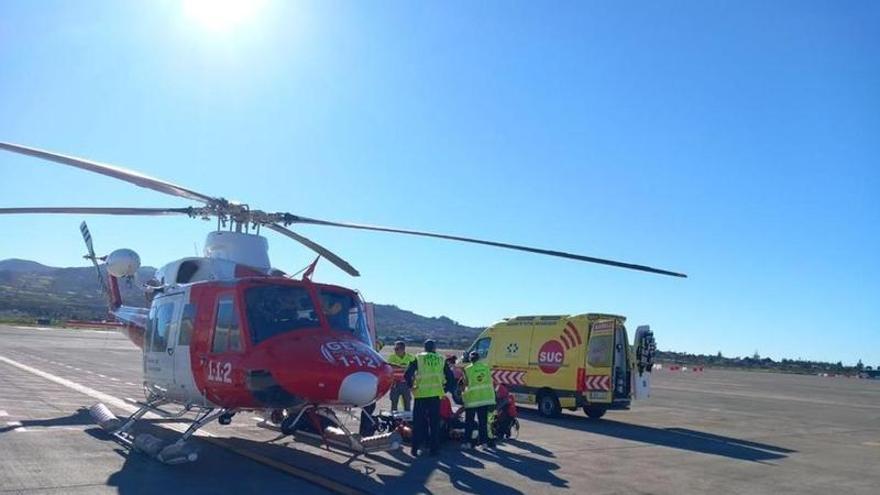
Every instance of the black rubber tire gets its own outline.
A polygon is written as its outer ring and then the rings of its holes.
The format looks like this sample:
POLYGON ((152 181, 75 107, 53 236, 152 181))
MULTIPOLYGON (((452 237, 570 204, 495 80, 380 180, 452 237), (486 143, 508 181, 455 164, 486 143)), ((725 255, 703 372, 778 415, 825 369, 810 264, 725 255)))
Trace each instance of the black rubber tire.
POLYGON ((584 413, 590 418, 593 419, 599 419, 604 416, 608 409, 596 407, 583 406, 584 413))
POLYGON ((555 393, 551 391, 545 391, 539 394, 537 402, 539 414, 545 417, 552 418, 559 417, 561 414, 561 409, 558 398, 557 398, 555 393))

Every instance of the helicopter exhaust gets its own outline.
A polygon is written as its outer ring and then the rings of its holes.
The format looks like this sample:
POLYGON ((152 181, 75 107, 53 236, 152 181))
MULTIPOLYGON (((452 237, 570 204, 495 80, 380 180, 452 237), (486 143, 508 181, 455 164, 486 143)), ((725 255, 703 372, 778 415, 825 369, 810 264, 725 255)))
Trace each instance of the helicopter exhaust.
POLYGON ((89 413, 93 420, 104 430, 108 432, 112 432, 116 430, 121 426, 121 422, 117 416, 111 412, 109 408, 102 403, 96 403, 89 408, 89 413))
POLYGON ((104 403, 97 403, 89 408, 89 413, 95 423, 125 447, 144 454, 165 464, 173 465, 197 461, 198 453, 192 443, 181 441, 170 443, 148 433, 140 433, 135 437, 123 430, 121 421, 104 403))

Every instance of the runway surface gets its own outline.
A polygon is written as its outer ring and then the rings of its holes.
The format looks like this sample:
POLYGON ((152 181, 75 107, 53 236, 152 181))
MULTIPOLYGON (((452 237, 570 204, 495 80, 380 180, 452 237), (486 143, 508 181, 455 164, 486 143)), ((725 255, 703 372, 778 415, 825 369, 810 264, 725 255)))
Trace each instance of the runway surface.
MULTIPOLYGON (((448 444, 440 457, 414 459, 403 451, 356 457, 301 445, 267 444, 274 434, 254 427, 254 418, 238 414, 230 426, 211 425, 204 430, 220 439, 221 445, 199 439, 200 459, 191 465, 167 466, 136 453, 128 453, 96 427, 84 409, 102 398, 142 398, 140 351, 119 334, 105 331, 0 327, 0 493, 154 493, 174 489, 195 493, 255 492, 276 493, 325 493, 325 489, 289 474, 283 466, 306 470, 349 487, 352 493, 491 493, 495 495, 522 493, 733 493, 876 493, 880 478, 880 381, 708 370, 702 373, 659 371, 654 374, 654 396, 648 401, 635 403, 631 411, 610 412, 601 420, 589 420, 581 412, 567 412, 562 418, 546 421, 527 408, 521 410, 522 435, 495 451, 463 451, 448 444)), ((141 428, 157 435, 174 436, 173 423, 151 420, 141 428)), ((119 416, 127 411, 109 404, 119 416)))

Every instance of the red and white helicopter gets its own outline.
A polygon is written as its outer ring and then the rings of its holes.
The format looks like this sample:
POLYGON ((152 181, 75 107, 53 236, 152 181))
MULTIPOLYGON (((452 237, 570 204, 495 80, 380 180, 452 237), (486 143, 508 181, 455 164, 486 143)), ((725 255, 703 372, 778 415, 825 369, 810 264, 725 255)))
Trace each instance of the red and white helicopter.
POLYGON ((141 264, 137 253, 128 249, 117 249, 105 257, 96 257, 85 222, 80 226, 89 251, 86 257, 94 263, 110 304, 110 312, 128 338, 143 350, 143 379, 145 399, 128 419, 118 419, 101 403, 90 409, 97 422, 121 441, 170 464, 195 461, 198 454, 188 440, 198 429, 215 420, 227 425, 238 411, 261 411, 266 419, 261 425, 287 433, 299 432, 314 440, 339 445, 358 452, 395 448, 400 444, 394 433, 364 438, 350 432, 334 414, 334 407, 362 407, 373 403, 387 392, 392 382, 392 369, 376 351, 375 331, 368 324, 364 301, 353 289, 310 281, 313 265, 297 280, 270 266, 267 240, 258 233, 264 227, 303 244, 350 275, 360 275, 350 264, 315 242, 287 228, 294 224, 309 224, 431 237, 487 245, 679 277, 685 274, 645 266, 537 248, 435 233, 321 220, 282 212, 265 212, 110 165, 0 141, 0 148, 107 176, 200 204, 184 208, 56 207, 0 208, 0 214, 97 214, 141 216, 178 215, 217 220, 217 230, 208 233, 203 256, 183 258, 164 265, 144 287, 150 308, 123 306, 118 280, 132 277, 141 264), (167 444, 148 434, 131 435, 133 424, 150 411, 164 417, 194 416, 188 429, 175 441, 167 444), (102 277, 98 261, 106 262, 107 281, 102 277))

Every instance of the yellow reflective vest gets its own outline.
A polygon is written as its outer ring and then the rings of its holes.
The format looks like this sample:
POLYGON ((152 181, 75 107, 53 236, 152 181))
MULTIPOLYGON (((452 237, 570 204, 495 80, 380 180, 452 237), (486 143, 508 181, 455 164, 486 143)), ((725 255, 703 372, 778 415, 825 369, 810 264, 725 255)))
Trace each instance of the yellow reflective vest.
POLYGON ((413 387, 413 395, 415 399, 434 397, 442 397, 444 393, 445 378, 444 373, 444 360, 439 354, 432 352, 422 352, 416 356, 417 366, 416 374, 413 387))
POLYGON ((386 361, 393 366, 398 367, 405 369, 408 367, 411 362, 416 360, 416 358, 413 354, 406 353, 402 356, 398 356, 397 354, 393 353, 386 361))
POLYGON ((491 373, 491 369, 485 364, 478 361, 467 366, 464 370, 467 381, 467 386, 462 395, 465 408, 471 408, 489 405, 495 406, 495 393, 491 373))

